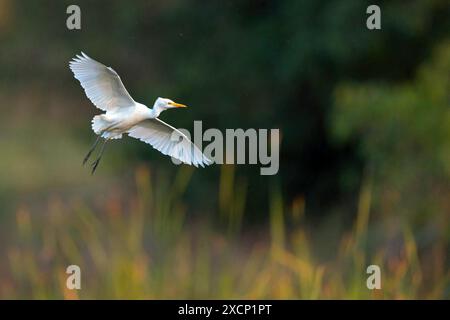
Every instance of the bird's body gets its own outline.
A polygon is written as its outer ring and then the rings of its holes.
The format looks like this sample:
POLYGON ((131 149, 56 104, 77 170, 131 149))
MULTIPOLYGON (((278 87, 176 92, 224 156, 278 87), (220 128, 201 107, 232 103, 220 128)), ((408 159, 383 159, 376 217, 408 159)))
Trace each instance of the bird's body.
POLYGON ((127 133, 130 129, 144 120, 156 118, 155 114, 152 109, 147 108, 144 104, 136 103, 132 105, 102 114, 95 116, 92 121, 92 127, 94 132, 104 138, 113 139, 121 138, 123 133, 127 133))
POLYGON ((124 133, 150 144, 162 153, 173 157, 184 163, 196 166, 202 166, 211 164, 211 160, 205 157, 199 149, 183 133, 159 119, 160 113, 167 109, 185 107, 184 105, 176 103, 169 99, 163 98, 156 99, 152 109, 133 100, 125 88, 118 74, 111 68, 105 66, 82 53, 70 62, 70 68, 74 74, 75 78, 79 80, 87 95, 94 105, 105 112, 92 118, 92 129, 99 136, 83 162, 86 162, 98 143, 100 138, 105 138, 99 158, 93 164, 93 173, 103 153, 106 142, 111 139, 120 139, 124 133))

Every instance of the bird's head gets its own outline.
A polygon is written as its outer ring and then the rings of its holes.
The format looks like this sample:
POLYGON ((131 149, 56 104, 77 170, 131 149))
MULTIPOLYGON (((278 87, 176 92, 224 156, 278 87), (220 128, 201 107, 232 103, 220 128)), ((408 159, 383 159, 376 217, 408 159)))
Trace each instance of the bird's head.
POLYGON ((172 99, 163 98, 159 97, 153 106, 162 111, 167 109, 178 108, 185 108, 188 106, 181 104, 177 103, 171 100, 172 99))

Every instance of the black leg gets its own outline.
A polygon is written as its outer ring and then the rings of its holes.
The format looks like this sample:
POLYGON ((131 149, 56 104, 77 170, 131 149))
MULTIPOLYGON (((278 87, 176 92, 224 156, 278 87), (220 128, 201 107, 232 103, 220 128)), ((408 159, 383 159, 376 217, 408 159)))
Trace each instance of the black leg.
POLYGON ((101 150, 99 156, 92 164, 92 170, 91 174, 95 174, 94 173, 103 155, 104 150, 108 139, 105 139, 103 144, 102 145, 101 150))
POLYGON ((91 148, 88 152, 83 161, 83 165, 85 164, 91 155, 93 151, 94 151, 100 140, 101 136, 102 135, 98 135, 98 136, 95 141, 91 148))

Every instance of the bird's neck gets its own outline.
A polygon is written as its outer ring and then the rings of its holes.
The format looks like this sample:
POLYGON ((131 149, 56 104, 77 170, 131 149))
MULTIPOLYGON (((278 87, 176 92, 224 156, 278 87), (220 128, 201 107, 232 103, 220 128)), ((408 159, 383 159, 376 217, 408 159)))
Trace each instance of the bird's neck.
POLYGON ((153 108, 152 109, 148 109, 148 117, 151 119, 157 118, 163 110, 157 106, 153 106, 153 108))

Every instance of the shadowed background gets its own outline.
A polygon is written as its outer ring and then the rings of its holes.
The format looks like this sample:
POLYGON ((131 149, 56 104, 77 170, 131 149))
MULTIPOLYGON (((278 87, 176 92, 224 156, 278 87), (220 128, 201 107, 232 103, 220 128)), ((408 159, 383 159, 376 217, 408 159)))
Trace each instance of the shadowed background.
POLYGON ((450 298, 449 254, 450 219, 450 69, 449 8, 446 1, 381 1, 382 30, 370 31, 366 27, 368 1, 282 1, 256 0, 234 1, 22 1, 0 0, 0 128, 0 255, 0 298, 450 298), (205 169, 177 166, 150 146, 128 137, 110 144, 95 175, 80 164, 94 137, 89 125, 92 117, 100 112, 91 103, 67 66, 70 59, 82 51, 117 71, 134 100, 151 106, 158 95, 189 105, 188 109, 166 111, 161 118, 176 127, 192 130, 194 120, 203 120, 203 128, 279 128, 281 133, 280 170, 276 176, 259 176, 260 165, 214 165, 205 169), (382 267, 382 290, 369 291, 366 286, 366 267, 372 263, 382 267), (74 263, 82 269, 82 290, 67 291, 65 268, 74 263), (82 29, 71 31, 66 28, 66 7, 71 4, 80 5, 82 29))

